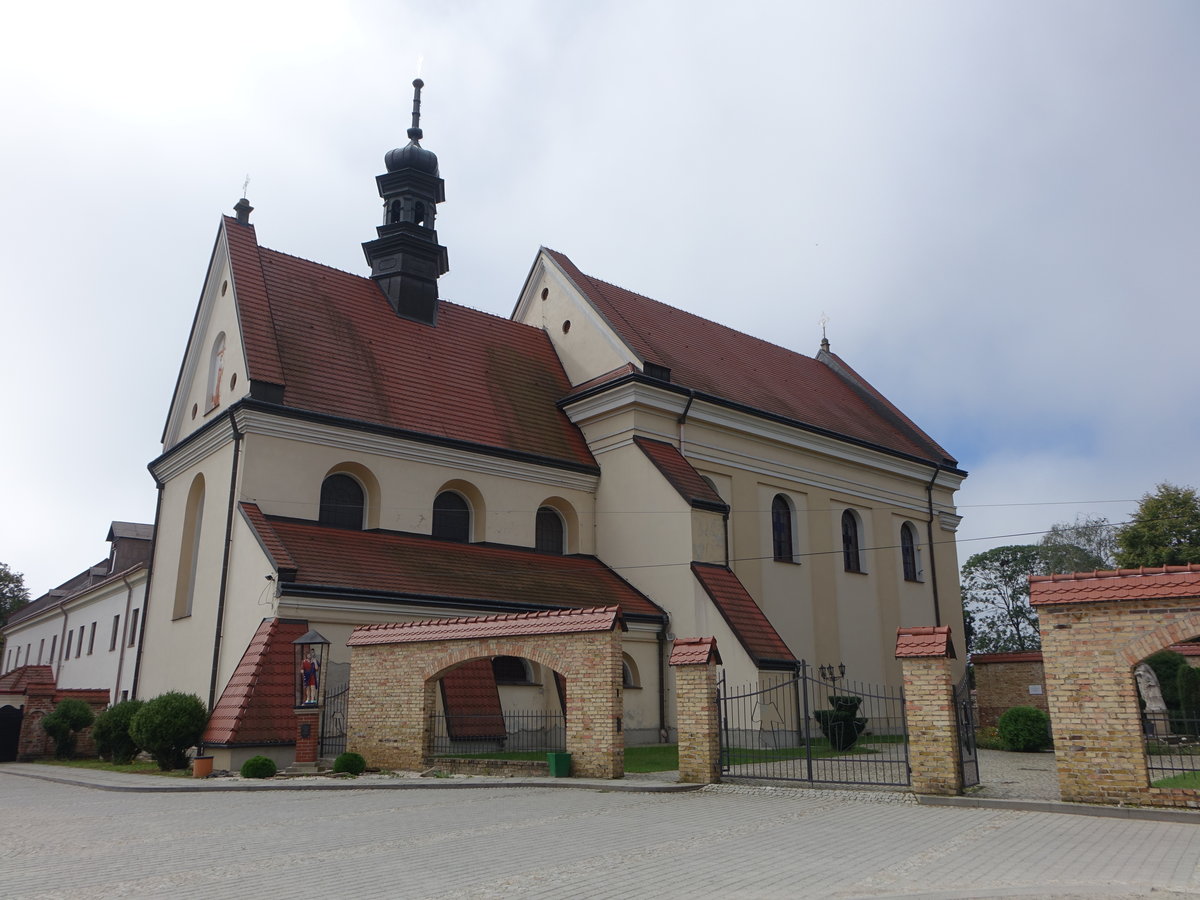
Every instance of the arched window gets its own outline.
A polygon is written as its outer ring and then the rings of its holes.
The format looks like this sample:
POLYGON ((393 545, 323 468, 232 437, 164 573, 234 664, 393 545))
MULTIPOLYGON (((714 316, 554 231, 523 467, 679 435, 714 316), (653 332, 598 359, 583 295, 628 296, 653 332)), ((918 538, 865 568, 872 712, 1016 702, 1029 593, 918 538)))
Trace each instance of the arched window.
POLYGON ((919 548, 916 530, 912 523, 904 522, 901 528, 901 551, 904 580, 909 581, 920 581, 922 575, 920 563, 919 548))
POLYGON ((360 530, 363 526, 365 503, 363 488, 355 478, 343 473, 338 473, 329 476, 322 482, 320 498, 319 523, 323 525, 360 530))
POLYGON ((860 544, 860 529, 857 514, 852 510, 847 509, 843 512, 841 521, 844 563, 844 569, 848 572, 862 572, 860 544))
POLYGON ((537 509, 535 528, 535 546, 537 551, 542 553, 563 554, 565 550, 565 529, 563 521, 558 511, 551 507, 544 506, 537 509))
POLYGON ((217 337, 211 350, 209 372, 207 387, 207 411, 215 408, 219 405, 225 347, 225 335, 222 331, 217 337))
POLYGON ((510 656, 499 656, 492 659, 493 674, 497 684, 521 685, 534 683, 531 666, 525 658, 510 656))
POLYGON ((792 508, 788 499, 782 494, 777 494, 773 499, 771 508, 772 518, 773 559, 777 561, 795 562, 793 536, 792 508))
MULTIPOLYGON (((205 483, 203 475, 197 475, 191 484, 185 508, 183 532, 181 538, 173 612, 173 618, 182 618, 191 615, 193 603, 201 536, 205 490, 205 483)), ((77 657, 82 649, 80 645, 76 652, 77 657)))
POLYGON ((623 654, 622 663, 622 688, 637 688, 641 687, 640 680, 636 664, 628 654, 623 654))
POLYGON ((471 516, 470 505, 462 495, 452 491, 444 491, 435 498, 433 509, 432 532, 433 537, 441 539, 462 542, 470 542, 471 516))

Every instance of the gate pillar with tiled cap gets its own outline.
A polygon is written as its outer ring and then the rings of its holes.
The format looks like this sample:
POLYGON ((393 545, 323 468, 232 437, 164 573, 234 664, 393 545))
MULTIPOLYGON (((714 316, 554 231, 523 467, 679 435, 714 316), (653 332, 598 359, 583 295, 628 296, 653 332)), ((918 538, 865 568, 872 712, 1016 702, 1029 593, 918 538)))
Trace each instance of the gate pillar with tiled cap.
POLYGON ((720 782, 720 753, 716 666, 721 662, 714 637, 676 639, 668 662, 675 670, 679 771, 679 782, 707 784, 720 782))
POLYGON ((962 779, 954 691, 950 662, 955 657, 949 626, 898 627, 895 656, 901 661, 904 688, 906 729, 908 734, 912 790, 917 793, 951 795, 962 793, 962 779))
POLYGON ((471 659, 511 656, 527 658, 565 676, 567 680, 566 748, 572 757, 572 774, 579 777, 622 778, 624 742, 621 726, 622 707, 622 632, 624 628, 617 606, 508 615, 431 620, 356 627, 350 638, 351 662, 347 731, 349 748, 363 755, 370 766, 416 770, 428 764, 431 745, 430 721, 438 679, 448 671, 471 659))

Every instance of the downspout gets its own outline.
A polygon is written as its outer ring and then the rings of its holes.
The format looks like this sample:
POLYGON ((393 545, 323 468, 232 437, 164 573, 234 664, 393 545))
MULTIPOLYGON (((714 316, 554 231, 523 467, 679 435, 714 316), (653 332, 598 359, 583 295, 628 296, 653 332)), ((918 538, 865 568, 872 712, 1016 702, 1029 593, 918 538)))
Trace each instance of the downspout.
POLYGON ((63 622, 59 642, 59 650, 54 671, 56 685, 61 670, 66 646, 66 636, 69 632, 68 624, 69 614, 65 607, 66 599, 59 603, 59 609, 63 616, 63 622))
POLYGON ((686 420, 695 396, 695 390, 689 388, 687 402, 681 414, 677 419, 679 452, 682 456, 684 452, 685 425, 686 420))
POLYGON ((150 553, 150 559, 143 601, 141 620, 141 632, 137 638, 137 649, 135 655, 134 673, 130 695, 131 699, 137 698, 140 676, 141 665, 146 633, 149 623, 149 603, 151 596, 151 589, 154 572, 154 563, 160 528, 160 519, 164 488, 164 483, 154 476, 158 493, 150 553))
POLYGON ((939 594, 935 553, 934 528, 934 515, 932 491, 937 478, 942 468, 941 463, 936 463, 932 477, 926 486, 928 515, 927 526, 927 533, 929 553, 929 564, 931 575, 931 582, 933 593, 934 621, 935 626, 941 626, 939 594))
POLYGON ((669 730, 667 724, 667 710, 666 689, 667 675, 669 674, 668 657, 666 645, 667 639, 667 629, 669 625, 669 618, 662 622, 658 634, 658 642, 660 669, 659 678, 659 721, 660 725, 659 732, 660 743, 670 743, 669 730))
POLYGON ((121 578, 127 589, 127 596, 123 626, 119 639, 121 643, 119 652, 117 673, 112 695, 114 704, 119 701, 120 687, 123 672, 123 668, 129 624, 129 619, 132 600, 133 587, 127 576, 122 574, 121 578))
POLYGON ((236 502, 237 476, 242 436, 231 414, 230 423, 233 433, 234 446, 230 480, 230 485, 220 591, 219 591, 214 640, 214 646, 208 704, 210 712, 215 706, 218 671, 223 631, 223 618, 228 582, 229 559, 231 550, 233 519, 236 502))

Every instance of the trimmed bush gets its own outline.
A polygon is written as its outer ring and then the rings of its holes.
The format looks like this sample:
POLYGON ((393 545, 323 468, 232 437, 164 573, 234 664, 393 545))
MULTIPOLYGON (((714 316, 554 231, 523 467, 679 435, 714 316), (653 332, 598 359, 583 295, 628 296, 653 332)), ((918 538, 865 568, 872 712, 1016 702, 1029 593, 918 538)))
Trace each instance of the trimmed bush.
POLYGON ((241 777, 245 778, 264 779, 273 777, 277 772, 277 767, 274 761, 268 757, 261 755, 257 755, 246 760, 241 766, 240 773, 241 777))
POLYGON ((362 774, 366 767, 366 762, 363 756, 354 752, 344 752, 335 759, 332 770, 335 773, 347 773, 356 776, 362 774))
POLYGON ((152 755, 162 771, 187 768, 186 750, 198 742, 207 723, 208 713, 202 701, 194 695, 178 692, 168 692, 146 702, 133 716, 129 728, 131 739, 141 748, 152 755))
POLYGON ((84 701, 77 699, 67 699, 61 701, 52 712, 43 717, 41 724, 43 728, 55 742, 55 757, 62 759, 71 759, 74 755, 79 731, 91 725, 95 718, 93 711, 84 701))
POLYGON ((1000 718, 998 724, 999 737, 1005 750, 1019 752, 1035 752, 1051 747, 1050 723, 1048 715, 1040 709, 1027 706, 1009 708, 1000 718))
POLYGON ((851 749, 867 725, 868 719, 856 715, 862 700, 860 696, 832 695, 828 698, 832 709, 814 711, 813 715, 833 749, 843 751, 851 749))
POLYGON ((96 718, 92 733, 100 757, 116 764, 129 764, 140 749, 130 735, 129 730, 132 719, 145 703, 140 700, 128 700, 119 703, 101 712, 96 718))

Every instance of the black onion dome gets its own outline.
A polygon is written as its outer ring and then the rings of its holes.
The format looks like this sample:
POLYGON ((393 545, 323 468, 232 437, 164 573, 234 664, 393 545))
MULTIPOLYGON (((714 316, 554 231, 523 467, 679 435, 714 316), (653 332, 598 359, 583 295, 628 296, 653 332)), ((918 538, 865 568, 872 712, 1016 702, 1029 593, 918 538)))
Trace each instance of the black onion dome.
POLYGON ((405 168, 414 168, 418 170, 435 176, 439 175, 438 159, 435 153, 420 146, 419 141, 421 135, 420 129, 410 128, 409 133, 410 141, 406 146, 389 151, 385 156, 385 165, 389 173, 405 168))

